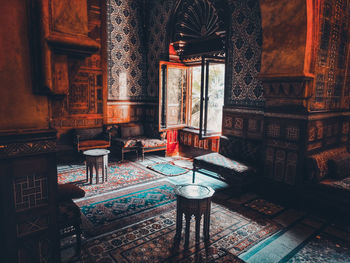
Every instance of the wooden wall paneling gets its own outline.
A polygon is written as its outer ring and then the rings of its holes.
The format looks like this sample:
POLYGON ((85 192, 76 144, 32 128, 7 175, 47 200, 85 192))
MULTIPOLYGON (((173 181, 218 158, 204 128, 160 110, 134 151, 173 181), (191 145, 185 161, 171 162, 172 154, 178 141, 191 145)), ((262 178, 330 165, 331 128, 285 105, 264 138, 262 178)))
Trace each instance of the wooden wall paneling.
MULTIPOLYGON (((83 23, 82 31, 80 35, 96 44, 97 49, 93 50, 84 56, 77 54, 74 50, 63 52, 61 56, 65 56, 67 60, 69 82, 68 90, 64 96, 54 96, 51 100, 51 116, 50 125, 58 130, 58 137, 67 137, 69 130, 73 128, 94 127, 103 125, 106 114, 106 95, 107 89, 106 62, 106 44, 103 40, 107 37, 103 26, 105 23, 105 1, 86 1, 81 5, 82 11, 77 11, 75 6, 71 12, 79 12, 70 22, 64 22, 60 27, 64 31, 67 26, 68 32, 78 30, 74 19, 81 16, 82 20, 78 23, 83 23), (68 24, 72 24, 70 29, 68 24)), ((49 3, 54 5, 63 6, 70 5, 65 0, 61 3, 49 3)), ((64 32, 60 32, 60 37, 67 38, 64 32)), ((60 15, 70 15, 69 11, 60 15)), ((55 35, 55 31, 50 32, 55 35)), ((79 1, 78 6, 80 6, 80 0, 79 1)), ((49 52, 55 52, 55 48, 54 50, 49 52)))
POLYGON ((166 152, 167 156, 173 156, 178 154, 179 152, 179 145, 178 134, 178 130, 167 130, 167 148, 166 152))
POLYGON ((307 154, 309 155, 331 148, 337 147, 341 145, 348 145, 349 127, 349 114, 345 113, 337 113, 333 114, 320 114, 315 116, 308 122, 307 135, 307 154))
POLYGON ((119 102, 107 102, 107 124, 113 124, 131 122, 145 121, 149 122, 153 122, 157 123, 158 117, 158 106, 154 103, 132 102, 124 101, 119 102))
POLYGON ((219 136, 216 136, 202 140, 199 139, 199 134, 192 131, 182 130, 178 130, 179 145, 192 147, 193 148, 197 149, 201 149, 209 151, 214 151, 218 152, 219 148, 219 136))
POLYGON ((264 122, 264 142, 263 140, 264 172, 265 176, 275 181, 295 186, 302 183, 303 179, 303 160, 306 149, 306 140, 307 120, 302 118, 298 119, 284 118, 280 113, 277 117, 265 117, 264 122))
POLYGON ((22 131, 4 132, 0 133, 0 143, 1 197, 1 201, 3 209, 1 216, 1 227, 2 239, 6 240, 3 249, 2 258, 6 258, 10 262, 58 262, 59 242, 57 223, 57 212, 56 193, 57 189, 56 140, 56 132, 52 130, 22 131))
POLYGON ((232 108, 225 107, 223 111, 223 115, 222 134, 225 135, 232 135, 238 137, 253 139, 262 139, 263 135, 263 112, 255 110, 244 110, 240 109, 240 110, 232 108))

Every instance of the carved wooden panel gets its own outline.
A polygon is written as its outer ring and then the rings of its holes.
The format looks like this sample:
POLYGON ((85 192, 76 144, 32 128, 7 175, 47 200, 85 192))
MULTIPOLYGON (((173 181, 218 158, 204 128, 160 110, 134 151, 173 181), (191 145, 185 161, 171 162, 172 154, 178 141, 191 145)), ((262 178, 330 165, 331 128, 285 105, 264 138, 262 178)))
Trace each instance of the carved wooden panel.
POLYGON ((87 35, 88 31, 87 5, 87 0, 70 1, 72 0, 51 0, 52 20, 52 29, 56 32, 64 33, 69 34, 82 34, 87 35))
POLYGON ((0 177, 2 183, 0 187, 2 209, 0 215, 2 239, 6 241, 5 243, 0 242, 4 251, 2 258, 8 260, 5 262, 58 262, 58 231, 56 222, 57 218, 56 211, 57 213, 56 192, 57 188, 56 141, 56 132, 52 130, 22 131, 14 131, 16 132, 0 133, 0 143, 2 151, 0 155, 0 168, 1 172, 0 177))
POLYGON ((240 110, 236 110, 233 108, 225 108, 223 114, 222 135, 233 135, 239 137, 249 138, 254 139, 261 139, 263 135, 263 117, 262 112, 257 111, 253 111, 247 110, 245 114, 240 110))
POLYGON ((107 123, 112 124, 116 123, 120 123, 140 121, 149 121, 153 122, 157 121, 158 115, 158 105, 150 104, 139 103, 127 102, 119 102, 113 103, 111 102, 107 104, 107 117, 108 115, 107 123))
POLYGON ((179 130, 179 141, 180 145, 189 146, 193 148, 201 149, 216 152, 218 152, 219 148, 219 137, 217 136, 202 140, 199 139, 199 135, 193 132, 184 130, 179 130))
MULTIPOLYGON (((103 105, 105 88, 104 81, 102 59, 102 51, 100 50, 83 59, 78 59, 72 55, 67 58, 69 85, 65 96, 51 100, 52 115, 51 126, 63 132, 70 128, 86 127, 103 126, 103 113, 104 109, 103 105)), ((81 23, 86 24, 86 29, 82 28, 81 32, 100 45, 102 45, 102 32, 101 28, 102 18, 102 8, 103 2, 97 1, 82 1, 86 3, 78 3, 72 10, 73 14, 72 21, 67 21, 67 23, 73 23, 75 20, 78 26, 81 23), (78 9, 86 8, 86 14, 82 11, 78 12, 78 9)), ((73 3, 55 3, 60 9, 65 5, 70 5, 73 3)), ((61 9, 59 19, 67 15, 61 9)), ((69 30, 77 31, 73 25, 69 30)), ((62 22, 61 25, 63 26, 66 24, 62 22)))

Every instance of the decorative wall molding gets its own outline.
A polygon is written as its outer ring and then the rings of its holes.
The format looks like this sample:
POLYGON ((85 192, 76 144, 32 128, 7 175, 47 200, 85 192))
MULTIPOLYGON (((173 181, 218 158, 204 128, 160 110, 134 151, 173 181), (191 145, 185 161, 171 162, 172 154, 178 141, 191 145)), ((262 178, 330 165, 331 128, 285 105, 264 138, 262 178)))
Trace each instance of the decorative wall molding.
POLYGON ((308 102, 311 96, 310 93, 310 88, 312 84, 313 78, 312 76, 279 77, 269 77, 259 76, 262 81, 264 89, 265 107, 267 108, 280 107, 284 107, 284 109, 288 110, 288 107, 292 107, 301 109, 306 112, 308 108, 308 102))
POLYGON ((0 134, 0 158, 4 158, 24 156, 38 154, 51 153, 56 151, 56 131, 52 130, 14 130, 16 131, 2 132, 0 134))

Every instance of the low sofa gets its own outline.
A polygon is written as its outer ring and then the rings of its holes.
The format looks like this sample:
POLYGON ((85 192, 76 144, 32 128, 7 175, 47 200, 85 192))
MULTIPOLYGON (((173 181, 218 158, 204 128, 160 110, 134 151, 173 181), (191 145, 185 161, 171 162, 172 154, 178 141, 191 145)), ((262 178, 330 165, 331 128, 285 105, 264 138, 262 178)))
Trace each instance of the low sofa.
POLYGON ((111 135, 111 149, 119 152, 121 156, 121 160, 124 160, 124 153, 134 151, 142 154, 142 160, 144 160, 144 155, 146 152, 159 151, 166 151, 167 143, 165 133, 162 133, 155 129, 155 125, 151 123, 128 123, 124 124, 108 125, 107 130, 111 135))
POLYGON ((78 152, 87 150, 92 149, 100 148, 105 149, 110 147, 111 143, 111 137, 109 133, 103 128, 105 127, 95 127, 91 128, 84 128, 74 129, 73 131, 74 145, 78 152))
POLYGON ((327 150, 310 156, 306 159, 306 176, 303 194, 310 199, 315 201, 315 204, 324 208, 327 207, 336 208, 344 212, 350 213, 350 155, 345 146, 327 150))
POLYGON ((231 136, 229 137, 221 136, 220 141, 219 152, 215 152, 195 157, 193 163, 193 183, 195 183, 195 175, 197 171, 201 170, 201 173, 220 179, 228 183, 235 189, 237 194, 239 194, 247 190, 251 190, 252 188, 257 182, 258 177, 256 172, 259 162, 260 148, 258 144, 255 144, 251 141, 247 141, 231 136), (215 174, 209 173, 214 172, 215 174))

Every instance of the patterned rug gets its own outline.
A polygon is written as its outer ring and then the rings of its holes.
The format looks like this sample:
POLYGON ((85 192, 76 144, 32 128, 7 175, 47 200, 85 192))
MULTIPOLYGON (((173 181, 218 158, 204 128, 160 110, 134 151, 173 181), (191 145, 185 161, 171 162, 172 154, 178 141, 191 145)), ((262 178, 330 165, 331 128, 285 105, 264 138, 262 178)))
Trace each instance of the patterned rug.
POLYGON ((290 255, 282 260, 282 262, 296 263, 301 262, 307 262, 330 263, 328 262, 341 263, 350 262, 350 243, 338 239, 328 234, 322 233, 323 234, 317 235, 303 246, 300 250, 296 250, 294 255, 291 258, 290 255))
POLYGON ((87 241, 83 246, 83 262, 87 263, 98 262, 164 262, 243 262, 235 256, 241 253, 260 241, 271 235, 279 230, 281 226, 267 218, 261 216, 257 218, 252 215, 243 215, 213 203, 211 212, 210 235, 210 239, 206 246, 202 239, 198 245, 195 244, 194 225, 194 219, 191 224, 189 248, 184 249, 184 226, 183 228, 182 239, 179 245, 175 245, 174 240, 176 228, 176 209, 161 213, 155 212, 155 216, 139 223, 116 231, 110 234, 103 236, 98 239, 87 241))
POLYGON ((177 157, 179 158, 175 158, 172 162, 173 164, 186 169, 192 170, 193 168, 193 159, 181 157, 177 157))
POLYGON ((150 184, 133 187, 126 190, 121 190, 76 202, 81 209, 82 215, 82 227, 85 234, 89 236, 93 236, 123 227, 140 221, 151 216, 155 213, 163 212, 175 207, 176 198, 174 192, 174 186, 170 183, 164 180, 150 184))
POLYGON ((58 183, 73 183, 84 189, 86 193, 86 197, 108 192, 128 186, 136 184, 143 183, 155 180, 164 177, 157 173, 148 170, 136 163, 132 162, 122 162, 118 163, 113 163, 109 164, 108 175, 108 182, 96 184, 96 176, 93 177, 93 184, 86 183, 86 169, 84 166, 80 168, 76 169, 72 169, 64 172, 58 172, 58 183))
POLYGON ((149 165, 146 167, 148 168, 164 175, 169 176, 175 176, 187 173, 188 171, 188 169, 183 168, 168 162, 164 162, 162 163, 157 163, 149 165))
POLYGON ((273 203, 263 199, 259 198, 250 201, 244 204, 244 206, 256 211, 262 214, 269 216, 274 216, 278 214, 284 210, 285 209, 284 207, 273 203))

